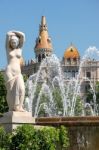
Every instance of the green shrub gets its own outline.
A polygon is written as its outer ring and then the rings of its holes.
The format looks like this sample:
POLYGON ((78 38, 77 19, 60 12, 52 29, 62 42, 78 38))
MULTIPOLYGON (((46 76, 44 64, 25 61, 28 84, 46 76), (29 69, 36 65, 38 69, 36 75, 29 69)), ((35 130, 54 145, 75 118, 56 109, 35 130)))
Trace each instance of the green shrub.
POLYGON ((24 149, 29 150, 39 150, 39 140, 36 133, 37 132, 32 125, 25 125, 18 127, 12 134, 12 141, 10 145, 11 145, 11 149, 26 150, 24 149))
POLYGON ((65 149, 69 147, 69 139, 67 135, 68 135, 68 132, 66 128, 67 127, 61 126, 59 131, 59 135, 60 141, 61 150, 65 149))
POLYGON ((0 150, 57 150, 58 147, 58 150, 64 150, 68 147, 69 143, 69 141, 67 135, 67 129, 65 127, 61 126, 60 128, 48 127, 37 127, 35 128, 31 125, 22 125, 24 126, 19 126, 15 131, 14 129, 13 133, 6 134, 3 128, 0 128, 0 150))
POLYGON ((3 73, 0 72, 0 112, 1 114, 8 111, 8 106, 6 98, 7 90, 6 89, 4 77, 3 73))
POLYGON ((40 130, 39 131, 40 146, 40 150, 56 150, 56 145, 58 141, 59 143, 59 133, 58 129, 57 129, 53 127, 45 127, 40 130))
POLYGON ((6 138, 6 134, 3 127, 0 127, 0 150, 4 147, 5 142, 6 138))

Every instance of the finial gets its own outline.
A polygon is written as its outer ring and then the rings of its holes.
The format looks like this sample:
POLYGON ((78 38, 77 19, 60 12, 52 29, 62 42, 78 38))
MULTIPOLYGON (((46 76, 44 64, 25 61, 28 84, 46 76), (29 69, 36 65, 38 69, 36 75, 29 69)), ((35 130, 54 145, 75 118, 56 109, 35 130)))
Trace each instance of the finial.
POLYGON ((46 24, 46 20, 45 16, 42 16, 41 23, 41 25, 45 25, 46 24))
POLYGON ((40 28, 39 31, 41 32, 45 30, 46 31, 47 31, 47 27, 46 20, 45 16, 42 16, 41 21, 40 27, 38 28, 40 28))

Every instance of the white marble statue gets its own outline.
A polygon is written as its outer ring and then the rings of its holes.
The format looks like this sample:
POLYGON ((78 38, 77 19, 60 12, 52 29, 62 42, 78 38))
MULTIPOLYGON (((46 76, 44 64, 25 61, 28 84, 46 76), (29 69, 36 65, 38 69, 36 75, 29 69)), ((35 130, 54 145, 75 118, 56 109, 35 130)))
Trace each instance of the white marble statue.
POLYGON ((9 111, 24 111, 23 106, 24 99, 25 95, 25 89, 23 77, 21 73, 21 66, 23 61, 22 56, 22 47, 25 40, 25 36, 24 33, 17 31, 11 31, 7 33, 6 42, 6 48, 8 64, 5 71, 5 76, 7 91, 7 102, 9 107, 9 111))

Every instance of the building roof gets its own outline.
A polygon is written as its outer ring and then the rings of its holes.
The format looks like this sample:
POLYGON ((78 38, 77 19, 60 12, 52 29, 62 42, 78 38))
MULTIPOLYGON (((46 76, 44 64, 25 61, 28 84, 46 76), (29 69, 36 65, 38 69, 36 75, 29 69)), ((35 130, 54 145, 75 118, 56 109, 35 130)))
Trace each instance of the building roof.
POLYGON ((52 46, 51 39, 48 34, 47 23, 46 25, 46 20, 45 16, 42 16, 41 22, 39 30, 39 35, 36 41, 35 50, 44 49, 52 49, 52 46))
POLYGON ((71 43, 70 47, 67 48, 64 53, 64 57, 65 59, 72 58, 80 58, 79 52, 78 52, 77 48, 73 45, 71 43))

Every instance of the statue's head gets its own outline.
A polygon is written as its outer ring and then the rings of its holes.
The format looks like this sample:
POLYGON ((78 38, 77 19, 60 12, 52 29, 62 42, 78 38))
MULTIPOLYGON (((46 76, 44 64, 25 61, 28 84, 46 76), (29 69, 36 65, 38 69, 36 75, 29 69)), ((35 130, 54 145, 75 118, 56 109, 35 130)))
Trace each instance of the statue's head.
POLYGON ((10 45, 12 49, 18 48, 19 42, 19 38, 17 36, 13 35, 12 37, 11 35, 10 41, 10 45))

